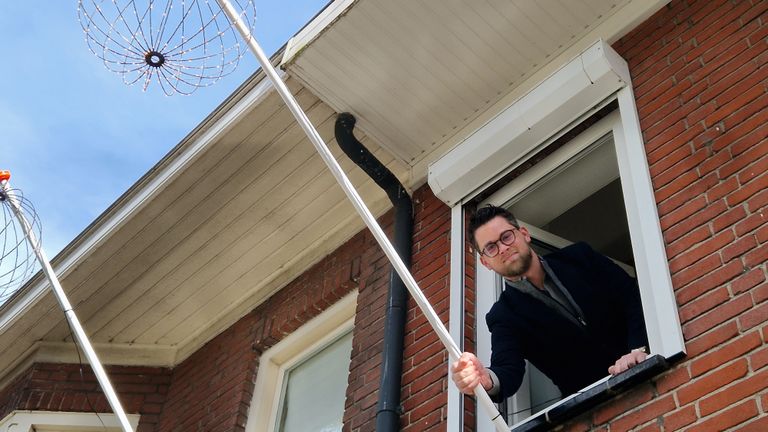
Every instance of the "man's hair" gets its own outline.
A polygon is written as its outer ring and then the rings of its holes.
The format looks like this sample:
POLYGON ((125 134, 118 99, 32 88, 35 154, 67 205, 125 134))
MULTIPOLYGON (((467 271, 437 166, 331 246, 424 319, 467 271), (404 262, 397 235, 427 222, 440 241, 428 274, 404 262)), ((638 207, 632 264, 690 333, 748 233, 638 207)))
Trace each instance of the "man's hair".
POLYGON ((489 204, 487 206, 477 209, 474 214, 470 217, 469 224, 469 231, 474 245, 476 249, 481 250, 475 239, 475 232, 481 227, 496 217, 500 216, 506 219, 509 223, 518 228, 519 228, 519 223, 512 213, 507 209, 489 204))

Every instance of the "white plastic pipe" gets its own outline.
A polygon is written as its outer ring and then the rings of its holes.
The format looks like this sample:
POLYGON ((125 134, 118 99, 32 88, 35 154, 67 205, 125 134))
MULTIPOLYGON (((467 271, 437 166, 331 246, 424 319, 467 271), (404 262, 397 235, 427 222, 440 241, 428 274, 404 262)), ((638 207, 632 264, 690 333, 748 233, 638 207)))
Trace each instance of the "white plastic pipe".
POLYGON ((15 215, 20 223, 28 241, 33 249, 40 264, 51 285, 53 291, 75 335, 76 340, 82 348, 113 411, 118 418, 124 432, 134 432, 107 375, 73 309, 59 281, 37 239, 30 224, 27 220, 16 197, 8 184, 8 180, 1 180, 0 184, 15 215))
MULTIPOLYGON (((228 0, 216 0, 245 40, 261 65, 262 69, 273 84, 281 97, 320 155, 375 238, 402 280, 452 358, 459 359, 461 351, 438 316, 388 239, 337 162, 319 134, 284 83, 238 13, 228 0)), ((475 395, 493 422, 498 432, 509 432, 509 428, 483 387, 478 385, 475 390, 475 395)))

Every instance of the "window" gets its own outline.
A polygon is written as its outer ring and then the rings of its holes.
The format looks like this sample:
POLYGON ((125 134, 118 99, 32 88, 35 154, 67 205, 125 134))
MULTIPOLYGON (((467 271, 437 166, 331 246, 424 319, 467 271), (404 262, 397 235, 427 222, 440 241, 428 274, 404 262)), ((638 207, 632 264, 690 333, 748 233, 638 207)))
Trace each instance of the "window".
POLYGON ((341 432, 346 388, 352 348, 352 332, 350 331, 316 353, 313 353, 308 357, 285 373, 282 391, 277 430, 281 432, 302 432, 307 431, 330 432, 341 432))
POLYGON ((357 294, 353 292, 311 320, 261 355, 252 401, 245 430, 249 432, 290 432, 297 431, 320 432, 341 431, 352 346, 352 333, 357 294))
MULTIPOLYGON (((509 208, 532 233, 534 248, 542 254, 578 241, 585 241, 598 251, 612 259, 630 274, 638 278, 646 317, 651 352, 671 357, 682 352, 682 339, 677 346, 670 337, 681 332, 676 313, 664 315, 664 305, 675 304, 672 295, 665 296, 665 288, 671 293, 671 284, 655 286, 646 278, 650 254, 657 259, 662 257, 664 269, 667 265, 663 250, 641 250, 636 243, 651 244, 650 240, 640 233, 631 229, 633 219, 644 217, 658 222, 654 206, 643 210, 632 202, 636 197, 629 167, 637 162, 627 160, 621 147, 626 145, 620 113, 615 110, 492 194, 477 205, 491 203, 509 208), (654 331, 655 327, 667 329, 666 340, 654 331), (655 306, 659 299, 663 299, 660 309, 655 306), (650 209, 655 213, 641 215, 650 209)), ((501 407, 512 426, 539 412, 546 410, 563 397, 549 379, 530 365, 522 388, 501 407)), ((484 315, 498 296, 503 286, 501 278, 479 264, 476 271, 478 307, 476 330, 478 334, 478 355, 487 362, 490 357, 490 336, 484 321, 484 315), (495 286, 497 290, 488 290, 488 286, 495 286)), ((478 417, 481 425, 486 422, 482 415, 478 417)), ((492 430, 488 424, 478 430, 492 430)))
MULTIPOLYGON (((614 143, 607 125, 613 118, 609 119, 582 133, 484 201, 479 205, 492 204, 507 207, 532 234, 534 250, 541 256, 578 241, 585 241, 596 250, 612 259, 631 275, 635 275, 632 249, 614 143)), ((519 423, 538 411, 558 402, 563 396, 549 378, 532 365, 527 363, 526 374, 521 389, 503 405, 509 425, 519 423)), ((497 299, 504 287, 502 280, 483 266, 477 266, 478 280, 493 280, 495 291, 478 287, 478 296, 491 297, 485 302, 492 303, 497 299)), ((488 332, 479 313, 478 331, 488 332)))
MULTIPOLYGON (((523 220, 538 228, 541 244, 549 243, 543 237, 570 240, 573 223, 586 216, 578 214, 596 204, 622 210, 626 217, 626 228, 615 228, 616 238, 598 238, 591 235, 585 240, 605 243, 597 248, 634 267, 640 290, 651 352, 659 355, 637 370, 643 373, 624 375, 628 382, 643 379, 657 366, 664 367, 666 360, 679 358, 685 351, 650 175, 627 64, 610 46, 598 40, 515 101, 491 114, 489 120, 429 167, 429 183, 436 196, 452 207, 451 284, 451 304, 450 321, 453 336, 462 341, 464 284, 464 204, 482 202, 481 194, 498 204, 511 206, 523 220), (537 163, 531 158, 551 143, 570 133, 583 122, 609 105, 618 107, 556 151, 537 163), (514 170, 522 171, 523 164, 531 165, 516 178, 499 189, 499 184, 514 170), (538 197, 554 207, 554 211, 532 207, 538 197), (586 168, 590 175, 570 176, 590 164, 597 164, 597 168, 586 168), (564 186, 573 187, 567 194, 557 195, 564 186), (585 185, 574 182, 588 180, 585 185)), ((476 271, 477 295, 475 321, 477 354, 487 362, 490 357, 490 338, 483 319, 495 298, 495 292, 482 287, 493 287, 496 282, 491 272, 476 271)), ((461 401, 454 386, 449 386, 448 412, 461 412, 461 401)), ((549 422, 552 416, 562 418, 565 408, 556 411, 550 405, 545 416, 535 415, 534 422, 549 422)), ((479 412, 477 416, 479 431, 494 430, 487 415, 479 412)), ((591 386, 585 397, 605 391, 608 387, 602 380, 591 386)), ((559 405, 575 409, 582 398, 568 396, 559 405)), ((449 417, 456 429, 461 427, 461 418, 449 417)), ((519 401, 521 406, 518 410, 531 406, 531 401, 519 401)), ((553 399, 547 395, 534 395, 535 399, 553 399)))

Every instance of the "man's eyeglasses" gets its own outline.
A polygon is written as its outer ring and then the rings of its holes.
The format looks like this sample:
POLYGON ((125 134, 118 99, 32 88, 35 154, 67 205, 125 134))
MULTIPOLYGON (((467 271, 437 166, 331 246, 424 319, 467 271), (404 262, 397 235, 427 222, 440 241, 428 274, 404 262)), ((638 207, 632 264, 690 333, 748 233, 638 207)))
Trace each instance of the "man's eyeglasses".
POLYGON ((480 253, 490 258, 495 257, 500 251, 498 243, 500 242, 505 245, 510 246, 515 242, 515 233, 514 229, 503 231, 499 239, 491 243, 486 244, 480 253))

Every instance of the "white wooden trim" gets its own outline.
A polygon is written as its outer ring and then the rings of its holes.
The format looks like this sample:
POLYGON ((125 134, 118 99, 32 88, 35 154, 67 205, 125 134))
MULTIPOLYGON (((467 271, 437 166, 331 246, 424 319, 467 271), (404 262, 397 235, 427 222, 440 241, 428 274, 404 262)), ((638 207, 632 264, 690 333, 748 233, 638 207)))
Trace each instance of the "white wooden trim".
MULTIPOLYGON (((61 412, 43 411, 15 410, 0 421, 0 432, 18 432, 73 431, 84 432, 88 431, 111 432, 118 432, 122 430, 118 419, 116 415, 108 413, 61 412)), ((127 414, 130 425, 136 430, 140 419, 140 414, 127 414)))
POLYGON ((640 288, 650 348, 651 352, 663 355, 668 358, 685 352, 685 346, 678 314, 678 307, 672 285, 662 232, 648 166, 646 153, 632 90, 630 86, 619 91, 618 96, 620 119, 615 122, 613 131, 623 192, 638 281, 640 288))
POLYGON ((354 291, 292 333, 274 346, 263 353, 260 357, 253 397, 248 413, 248 418, 245 428, 245 432, 273 432, 276 424, 277 412, 280 401, 283 379, 285 372, 312 353, 353 328, 358 292, 354 291))
MULTIPOLYGON (((477 251, 475 251, 476 261, 475 278, 476 292, 475 299, 476 309, 475 313, 476 319, 475 331, 476 341, 476 355, 481 362, 485 365, 489 365, 491 356, 491 335, 485 323, 485 314, 489 311, 497 296, 496 289, 501 283, 501 277, 495 273, 485 268, 477 257, 477 251), (489 295, 488 290, 491 291, 489 295)), ((482 414, 478 407, 476 415, 478 431, 494 431, 495 427, 488 417, 482 414)))
POLYGON ((308 45, 314 40, 345 12, 356 0, 335 0, 323 10, 297 34, 288 41, 280 65, 283 69, 308 45))
MULTIPOLYGON (((464 318, 465 314, 464 303, 465 298, 464 281, 464 213, 462 205, 456 205, 451 210, 450 282, 449 329, 450 335, 462 351, 464 350, 464 318)), ((449 378, 448 389, 447 422, 447 432, 463 432, 464 407, 462 394, 449 378)), ((448 357, 448 375, 450 378, 450 365, 455 359, 448 357)))

